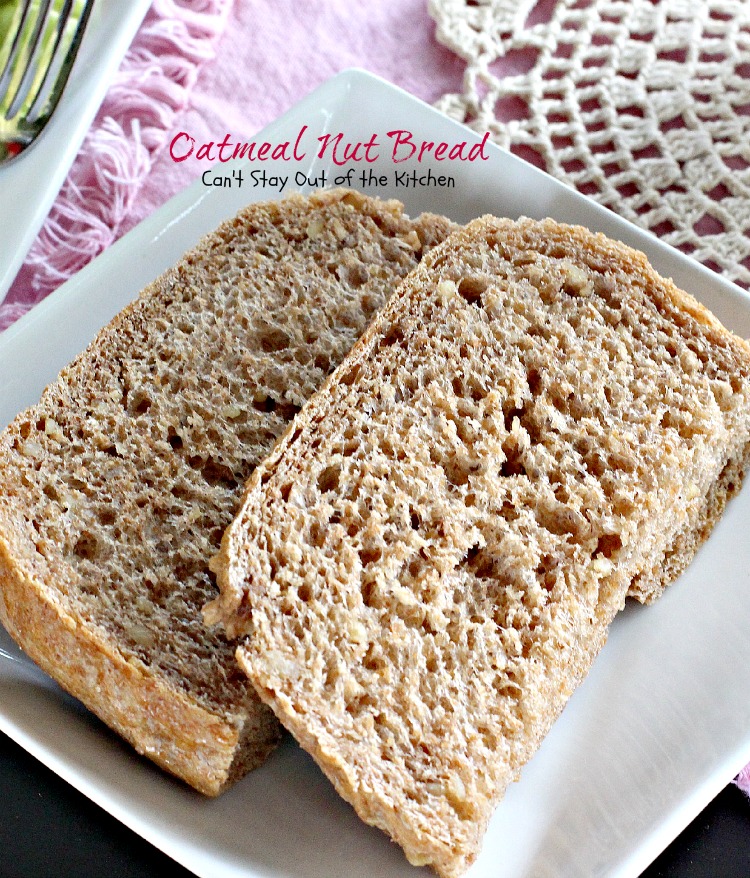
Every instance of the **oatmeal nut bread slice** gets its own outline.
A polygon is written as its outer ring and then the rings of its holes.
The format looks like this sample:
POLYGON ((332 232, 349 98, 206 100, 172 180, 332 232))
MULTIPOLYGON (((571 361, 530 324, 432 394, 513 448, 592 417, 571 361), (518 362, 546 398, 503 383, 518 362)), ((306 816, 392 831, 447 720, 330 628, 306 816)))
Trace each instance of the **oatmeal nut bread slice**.
POLYGON ((487 218, 476 220, 429 253, 251 478, 241 507, 214 562, 222 596, 207 609, 206 618, 241 639, 237 657, 258 691, 364 820, 390 833, 413 864, 430 864, 444 878, 460 875, 475 858, 493 808, 534 751, 588 670, 629 590, 650 599, 685 565, 743 475, 750 435, 750 349, 694 300, 654 272, 642 254, 577 226, 487 218))
POLYGON ((264 759, 279 737, 279 725, 237 666, 233 647, 220 632, 205 630, 200 611, 216 590, 206 566, 235 510, 245 481, 301 406, 343 357, 402 278, 452 226, 446 219, 427 215, 411 221, 400 205, 341 190, 250 206, 206 238, 116 317, 44 393, 39 403, 18 416, 0 437, 0 620, 14 638, 41 667, 143 753, 205 794, 214 795, 264 759))

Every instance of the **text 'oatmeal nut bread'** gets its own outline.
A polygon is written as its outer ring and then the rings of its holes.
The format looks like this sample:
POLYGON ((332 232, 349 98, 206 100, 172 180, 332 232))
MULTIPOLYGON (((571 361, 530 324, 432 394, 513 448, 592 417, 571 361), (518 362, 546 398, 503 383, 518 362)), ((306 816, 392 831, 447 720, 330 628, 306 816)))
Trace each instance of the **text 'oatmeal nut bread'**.
POLYGON ((425 248, 446 236, 450 222, 426 215, 412 222, 399 205, 340 190, 249 207, 210 235, 120 314, 44 393, 40 403, 17 417, 0 439, 0 620, 37 663, 148 757, 211 796, 263 760, 279 735, 278 723, 236 666, 233 648, 219 632, 204 629, 200 610, 215 592, 206 567, 236 509, 244 482, 300 407, 339 362, 398 283, 417 264, 425 248))
POLYGON ((473 861, 494 806, 533 752, 589 668, 629 590, 649 599, 684 566, 742 477, 750 431, 750 351, 698 303, 652 271, 644 256, 600 235, 556 222, 477 220, 428 254, 253 476, 215 564, 222 595, 205 614, 242 640, 237 657, 262 696, 366 821, 389 832, 414 864, 431 864, 441 876, 458 876, 473 861))

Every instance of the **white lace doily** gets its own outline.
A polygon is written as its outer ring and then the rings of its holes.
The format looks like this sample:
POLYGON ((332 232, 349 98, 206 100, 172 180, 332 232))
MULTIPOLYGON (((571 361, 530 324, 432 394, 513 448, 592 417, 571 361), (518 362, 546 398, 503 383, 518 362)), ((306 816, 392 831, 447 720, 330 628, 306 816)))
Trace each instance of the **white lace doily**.
POLYGON ((430 0, 430 12, 437 24, 437 38, 466 61, 463 93, 446 95, 437 103, 440 110, 480 131, 490 130, 494 140, 564 181, 745 287, 750 287, 750 2, 743 0, 430 0))

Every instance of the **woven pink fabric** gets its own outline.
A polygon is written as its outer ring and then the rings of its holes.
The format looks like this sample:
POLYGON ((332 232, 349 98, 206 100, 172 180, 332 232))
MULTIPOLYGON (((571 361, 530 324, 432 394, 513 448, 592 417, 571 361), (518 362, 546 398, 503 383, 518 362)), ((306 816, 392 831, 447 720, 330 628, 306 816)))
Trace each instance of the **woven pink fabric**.
POLYGON ((175 165, 164 148, 178 130, 188 130, 198 141, 216 139, 231 131, 233 139, 247 140, 324 81, 348 66, 365 67, 430 102, 460 85, 462 65, 458 58, 434 40, 434 27, 423 0, 393 0, 379 5, 368 0, 332 0, 302 4, 296 0, 156 0, 124 61, 50 215, 0 310, 0 329, 5 328, 124 233, 192 181, 205 169, 192 160, 175 165))

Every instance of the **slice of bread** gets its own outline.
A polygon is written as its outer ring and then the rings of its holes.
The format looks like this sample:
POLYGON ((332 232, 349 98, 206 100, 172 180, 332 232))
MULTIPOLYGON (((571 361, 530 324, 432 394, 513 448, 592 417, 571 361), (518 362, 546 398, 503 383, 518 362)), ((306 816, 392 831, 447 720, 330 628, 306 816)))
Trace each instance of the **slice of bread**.
POLYGON ((39 665, 144 754, 206 794, 214 795, 264 759, 279 737, 279 725, 235 664, 234 649, 219 632, 204 629, 200 610, 216 589, 206 567, 233 515, 245 481, 301 406, 348 351, 373 315, 431 244, 445 237, 451 225, 446 219, 426 215, 412 222, 399 205, 340 190, 249 207, 206 238, 114 320, 43 394, 41 402, 18 416, 0 438, 0 619, 13 637, 39 665))
POLYGON ((475 221, 428 254, 249 481, 243 504, 213 564, 222 594, 206 611, 207 622, 223 622, 230 637, 243 637, 237 656, 258 691, 364 819, 390 833, 415 865, 431 864, 441 876, 458 876, 474 861, 493 808, 534 751, 590 666, 630 588, 649 598, 686 563, 742 477, 750 438, 750 349, 693 299, 656 274, 643 255, 587 230, 546 221, 486 219, 475 221))

